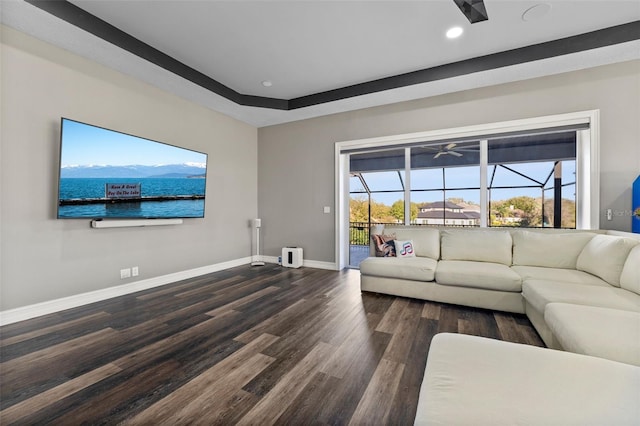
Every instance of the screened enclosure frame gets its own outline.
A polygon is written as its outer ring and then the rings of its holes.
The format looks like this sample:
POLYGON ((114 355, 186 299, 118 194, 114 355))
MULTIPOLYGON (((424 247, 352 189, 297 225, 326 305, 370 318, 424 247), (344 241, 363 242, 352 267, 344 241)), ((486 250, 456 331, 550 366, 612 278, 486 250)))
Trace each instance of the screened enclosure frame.
MULTIPOLYGON (((557 225, 559 221, 557 216, 561 211, 558 205, 562 200, 557 191, 567 187, 576 186, 576 180, 567 183, 565 182, 558 187, 547 188, 547 185, 551 179, 557 166, 566 160, 555 160, 548 173, 543 181, 538 181, 533 177, 515 170, 507 165, 501 164, 489 165, 488 167, 493 169, 488 182, 487 188, 489 192, 488 197, 488 206, 490 212, 491 202, 491 190, 498 189, 536 189, 540 190, 542 203, 541 204, 542 211, 541 214, 545 218, 545 191, 554 190, 554 197, 551 197, 555 202, 553 211, 556 216, 553 223, 557 225), (501 168, 520 176, 532 182, 532 185, 509 185, 495 186, 493 183, 497 169, 501 168)), ((405 213, 409 208, 409 204, 414 202, 411 196, 407 197, 404 193, 406 188, 405 180, 400 172, 396 171, 401 188, 397 190, 373 190, 367 181, 367 178, 362 175, 373 172, 356 172, 350 171, 350 177, 358 179, 362 186, 362 190, 350 190, 348 195, 361 194, 366 195, 369 205, 369 224, 376 224, 371 221, 371 210, 370 206, 372 199, 371 194, 402 193, 405 197, 405 213)), ((445 167, 433 169, 442 172, 442 176, 443 188, 424 189, 410 188, 410 192, 442 192, 443 197, 442 202, 447 201, 445 193, 452 191, 458 191, 481 190, 480 186, 474 187, 463 187, 447 188, 445 167)), ((413 220, 405 215, 404 224, 413 224, 413 220)), ((446 220, 446 212, 444 212, 444 217, 446 220)), ((492 226, 488 222, 486 226, 492 226)), ((542 225, 541 227, 551 227, 542 225)), ((562 226, 553 226, 557 228, 562 226)))

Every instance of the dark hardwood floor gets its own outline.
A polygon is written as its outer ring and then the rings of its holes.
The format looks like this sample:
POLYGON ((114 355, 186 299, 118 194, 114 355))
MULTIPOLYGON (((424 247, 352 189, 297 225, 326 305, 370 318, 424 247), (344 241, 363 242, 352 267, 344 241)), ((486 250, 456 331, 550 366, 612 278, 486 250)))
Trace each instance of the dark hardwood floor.
POLYGON ((438 332, 459 332, 540 346, 544 345, 525 316, 360 292, 358 270, 337 272, 306 268, 290 269, 269 265, 262 267, 240 267, 2 327, 0 331, 1 424, 220 424, 381 424, 408 425, 413 423, 430 340, 438 332))

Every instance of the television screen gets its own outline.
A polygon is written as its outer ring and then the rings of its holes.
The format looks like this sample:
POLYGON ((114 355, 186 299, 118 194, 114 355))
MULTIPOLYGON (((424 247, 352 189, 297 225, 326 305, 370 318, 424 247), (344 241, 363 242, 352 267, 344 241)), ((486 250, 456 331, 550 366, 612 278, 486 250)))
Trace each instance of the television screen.
POLYGON ((90 218, 94 219, 111 218, 204 218, 207 154, 150 140, 68 119, 62 118, 57 218, 90 218))

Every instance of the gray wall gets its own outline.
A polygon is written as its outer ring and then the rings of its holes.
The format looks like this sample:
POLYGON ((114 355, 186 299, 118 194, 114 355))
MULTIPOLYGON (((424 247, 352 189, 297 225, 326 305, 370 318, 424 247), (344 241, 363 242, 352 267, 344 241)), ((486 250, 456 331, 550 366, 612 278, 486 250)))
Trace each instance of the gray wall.
POLYGON ((250 256, 252 234, 247 221, 259 214, 263 219, 263 254, 276 257, 284 245, 303 246, 306 259, 334 263, 334 142, 477 124, 592 109, 601 109, 601 209, 614 208, 614 220, 608 223, 602 215, 601 228, 629 231, 630 185, 640 171, 640 65, 638 61, 351 112, 258 129, 199 106, 10 29, 2 28, 0 167, 0 311, 119 285, 133 280, 119 280, 119 269, 139 265, 141 280, 250 256), (88 220, 55 220, 59 125, 62 116, 209 153, 207 218, 188 220, 181 226, 111 229, 90 229, 88 220), (331 206, 331 214, 323 214, 323 206, 331 206))
POLYGON ((257 130, 253 127, 184 100, 10 29, 2 28, 2 99, 0 169, 1 200, 0 215, 0 258, 1 310, 5 310, 127 283, 134 279, 120 280, 119 269, 138 265, 141 280, 251 256, 251 235, 248 220, 257 215, 257 130), (90 229, 88 220, 56 220, 57 173, 59 150, 59 123, 62 116, 209 153, 207 184, 206 218, 185 220, 183 225, 159 227, 108 229, 90 229))
POLYGON ((258 177, 259 211, 263 221, 264 255, 277 256, 282 246, 295 245, 305 248, 305 259, 334 263, 335 235, 334 215, 322 214, 322 205, 330 205, 334 214, 334 143, 341 141, 456 127, 596 109, 601 110, 601 211, 610 208, 614 210, 614 220, 606 221, 605 214, 601 215, 600 228, 630 231, 631 184, 640 172, 640 60, 553 76, 512 83, 368 109, 262 128, 258 132, 258 177))

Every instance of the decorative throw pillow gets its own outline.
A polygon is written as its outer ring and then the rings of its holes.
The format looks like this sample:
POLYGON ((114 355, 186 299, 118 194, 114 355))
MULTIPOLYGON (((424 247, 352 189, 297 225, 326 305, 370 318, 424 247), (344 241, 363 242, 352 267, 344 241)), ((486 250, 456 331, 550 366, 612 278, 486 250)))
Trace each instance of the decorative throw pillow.
POLYGON ((396 251, 395 247, 394 240, 391 240, 386 242, 383 246, 384 257, 396 257, 396 251))
POLYGON ((395 256, 395 248, 393 245, 393 241, 396 237, 395 234, 386 235, 380 234, 371 234, 371 238, 374 245, 376 257, 388 257, 395 256), (387 246, 387 242, 391 242, 391 248, 387 246), (390 253, 393 252, 393 254, 390 253))
POLYGON ((394 240, 395 247, 396 257, 416 257, 415 253, 412 239, 410 240, 402 241, 398 240, 394 240))

